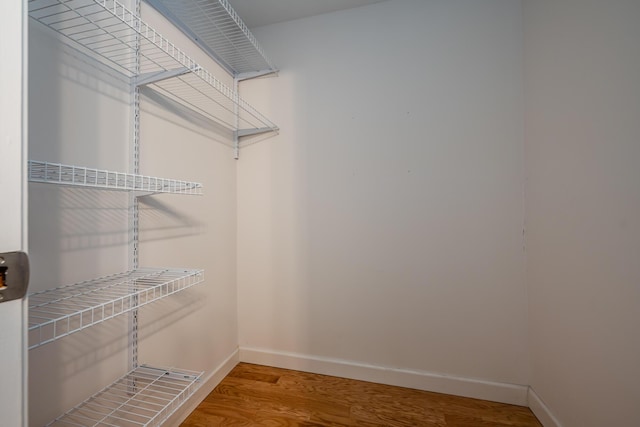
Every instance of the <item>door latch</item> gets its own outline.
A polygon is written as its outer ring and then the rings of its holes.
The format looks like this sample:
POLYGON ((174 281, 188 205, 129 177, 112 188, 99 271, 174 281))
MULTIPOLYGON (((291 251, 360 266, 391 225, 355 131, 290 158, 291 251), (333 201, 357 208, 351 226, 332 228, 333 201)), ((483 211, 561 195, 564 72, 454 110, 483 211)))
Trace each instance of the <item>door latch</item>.
POLYGON ((27 254, 23 252, 7 252, 5 253, 0 253, 0 303, 17 299, 22 299, 25 295, 27 290, 29 279, 29 260, 27 254))

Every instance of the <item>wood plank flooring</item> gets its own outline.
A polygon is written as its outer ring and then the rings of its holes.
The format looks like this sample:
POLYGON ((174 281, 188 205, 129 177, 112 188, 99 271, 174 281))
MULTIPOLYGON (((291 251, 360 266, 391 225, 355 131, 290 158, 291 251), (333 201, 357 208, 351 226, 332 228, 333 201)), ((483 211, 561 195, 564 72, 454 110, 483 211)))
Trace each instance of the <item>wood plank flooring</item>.
POLYGON ((542 427, 528 408, 486 401, 334 377, 249 364, 240 363, 205 399, 180 427, 243 426, 292 427, 349 426, 378 427, 412 427, 416 426, 451 427, 542 427))

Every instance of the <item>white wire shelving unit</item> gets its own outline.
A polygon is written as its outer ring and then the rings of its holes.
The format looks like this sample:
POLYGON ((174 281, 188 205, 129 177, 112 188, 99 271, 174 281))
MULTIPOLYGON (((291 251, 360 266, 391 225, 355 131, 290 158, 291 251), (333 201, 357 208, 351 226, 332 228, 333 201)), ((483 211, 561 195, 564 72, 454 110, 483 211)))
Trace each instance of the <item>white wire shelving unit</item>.
POLYGON ((231 6, 227 0, 146 0, 193 40, 231 74, 237 77, 248 75, 254 76, 275 73, 277 69, 253 35, 231 6))
MULTIPOLYGON (((132 87, 133 168, 127 173, 34 160, 29 161, 28 178, 30 182, 94 189, 131 192, 129 215, 131 228, 130 271, 29 294, 28 346, 31 350, 130 312, 130 372, 121 378, 47 425, 54 426, 158 426, 198 389, 203 373, 138 365, 137 350, 137 318, 138 308, 204 282, 204 271, 197 269, 138 268, 137 245, 138 219, 136 195, 161 193, 201 195, 204 187, 200 183, 140 175, 137 167, 139 100, 140 88, 147 86, 233 133, 236 140, 241 136, 277 131, 278 127, 239 96, 237 90, 228 87, 140 18, 139 12, 133 12, 117 0, 28 0, 29 17, 68 39, 67 45, 89 56, 127 79, 132 87)), ((133 10, 139 11, 139 2, 135 0, 133 10)), ((237 72, 233 81, 237 88, 237 72)))
POLYGON ((34 182, 99 189, 119 191, 131 191, 143 194, 170 193, 174 194, 203 195, 203 187, 201 183, 133 174, 55 163, 30 160, 28 164, 28 178, 30 182, 34 182))
POLYGON ((131 371, 110 385, 47 425, 56 427, 87 426, 149 427, 158 426, 165 420, 185 401, 195 392, 203 372, 197 372, 150 367, 143 365, 131 371))
POLYGON ((29 349, 35 348, 133 310, 150 303, 181 291, 204 281, 204 270, 162 269, 142 268, 135 270, 29 294, 29 327, 28 331, 29 349))
POLYGON ((138 86, 149 86, 205 117, 234 132, 253 133, 277 131, 277 126, 240 97, 236 91, 231 89, 202 67, 171 42, 146 23, 138 16, 116 0, 29 0, 29 16, 73 41, 80 50, 99 57, 100 61, 130 79, 138 86), (137 57, 140 63, 138 72, 137 57))

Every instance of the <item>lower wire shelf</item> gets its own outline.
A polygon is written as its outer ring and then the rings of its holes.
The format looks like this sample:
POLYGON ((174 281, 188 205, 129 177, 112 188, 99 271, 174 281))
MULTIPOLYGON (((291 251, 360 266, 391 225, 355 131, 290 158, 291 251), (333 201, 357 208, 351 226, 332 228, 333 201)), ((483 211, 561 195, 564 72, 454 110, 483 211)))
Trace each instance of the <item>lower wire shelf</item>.
POLYGON ((117 316, 200 283, 204 282, 204 270, 164 269, 142 268, 40 292, 29 294, 29 327, 28 331, 29 350, 117 316))
POLYGON ((90 427, 141 427, 147 427, 158 426, 179 408, 198 388, 203 372, 196 372, 152 367, 144 365, 135 369, 47 425, 58 427, 75 427, 79 426, 90 427))
POLYGON ((151 194, 158 193, 166 193, 196 195, 203 195, 203 187, 201 183, 117 172, 63 164, 29 160, 28 178, 30 182, 44 183, 106 190, 125 191, 134 191, 151 194))

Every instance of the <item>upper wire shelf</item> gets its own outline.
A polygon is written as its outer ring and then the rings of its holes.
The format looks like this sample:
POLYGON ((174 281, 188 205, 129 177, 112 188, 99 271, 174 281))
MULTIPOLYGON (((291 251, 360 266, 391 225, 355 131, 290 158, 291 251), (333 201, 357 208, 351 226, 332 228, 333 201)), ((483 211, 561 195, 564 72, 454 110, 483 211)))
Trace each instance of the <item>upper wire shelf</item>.
POLYGON ((157 9, 193 40, 222 66, 235 76, 246 74, 262 75, 277 72, 276 68, 256 39, 232 7, 227 0, 147 0, 147 2, 157 9))
POLYGON ((47 425, 59 427, 76 426, 97 426, 146 427, 159 426, 198 389, 203 372, 158 368, 143 365, 134 369, 113 383, 47 425))
POLYGON ((139 269, 35 293, 29 294, 29 349, 32 349, 117 316, 200 283, 204 281, 204 271, 183 269, 158 269, 142 268, 139 269))
POLYGON ((99 57, 103 63, 134 81, 138 86, 151 85, 178 102, 233 131, 252 129, 264 131, 277 131, 278 127, 239 96, 237 92, 229 88, 145 22, 138 16, 116 0, 29 0, 29 13, 30 17, 72 40, 84 50, 99 57))
POLYGON ((136 191, 146 193, 171 193, 176 194, 203 195, 203 187, 201 183, 162 178, 96 169, 70 165, 29 160, 28 178, 30 182, 48 183, 108 190, 129 191, 136 191))

